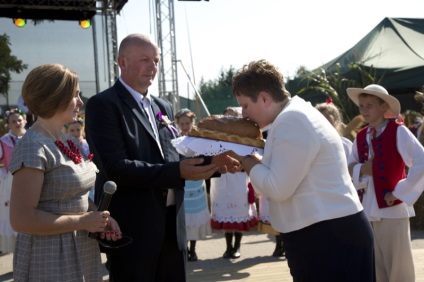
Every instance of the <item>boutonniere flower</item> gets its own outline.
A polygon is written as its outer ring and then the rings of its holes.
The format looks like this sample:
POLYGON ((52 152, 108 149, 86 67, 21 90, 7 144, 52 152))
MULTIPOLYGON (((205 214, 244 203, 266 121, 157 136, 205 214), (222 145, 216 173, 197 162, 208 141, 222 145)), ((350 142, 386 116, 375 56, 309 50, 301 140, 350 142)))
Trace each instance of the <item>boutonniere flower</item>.
POLYGON ((173 139, 177 137, 178 137, 179 134, 177 129, 172 125, 173 122, 169 119, 167 115, 164 115, 160 112, 158 112, 157 117, 158 121, 162 124, 166 126, 171 135, 173 139))
POLYGON ((158 112, 157 117, 158 121, 162 123, 164 125, 169 125, 173 123, 169 120, 169 119, 167 115, 164 115, 160 112, 158 112))

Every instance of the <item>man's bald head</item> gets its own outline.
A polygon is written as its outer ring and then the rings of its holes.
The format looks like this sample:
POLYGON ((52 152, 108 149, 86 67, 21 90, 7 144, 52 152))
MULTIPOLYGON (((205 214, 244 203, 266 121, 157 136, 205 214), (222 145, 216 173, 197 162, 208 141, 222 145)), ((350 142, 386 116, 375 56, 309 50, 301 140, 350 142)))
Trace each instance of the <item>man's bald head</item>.
POLYGON ((119 56, 122 56, 126 54, 131 46, 134 46, 146 44, 152 45, 158 48, 157 44, 152 40, 150 36, 143 34, 130 34, 122 40, 119 49, 119 56))

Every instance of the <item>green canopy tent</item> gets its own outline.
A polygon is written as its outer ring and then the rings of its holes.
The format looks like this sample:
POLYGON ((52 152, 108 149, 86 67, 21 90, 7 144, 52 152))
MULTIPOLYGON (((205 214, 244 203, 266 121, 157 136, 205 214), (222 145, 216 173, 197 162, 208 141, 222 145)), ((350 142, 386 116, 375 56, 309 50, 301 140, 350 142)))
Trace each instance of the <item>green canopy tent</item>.
MULTIPOLYGON (((357 63, 361 68, 369 70, 371 67, 375 70, 377 77, 382 77, 380 84, 386 88, 390 93, 398 98, 402 105, 402 109, 410 109, 414 108, 420 110, 420 106, 413 98, 415 91, 420 90, 424 85, 424 19, 398 18, 385 18, 361 40, 353 47, 339 56, 313 71, 324 69, 327 74, 335 73, 337 64, 339 64, 341 69, 341 74, 345 77, 358 80, 358 73, 348 67, 350 63, 357 63)), ((307 85, 298 78, 288 82, 288 88, 294 95, 299 90, 307 85)), ((322 97, 313 97, 316 102, 326 101, 322 94, 314 93, 322 97)), ((311 98, 313 93, 306 93, 305 98, 311 98)), ((346 93, 339 93, 339 95, 346 95, 346 93)))
POLYGON ((424 19, 386 18, 352 48, 333 60, 321 67, 328 71, 334 71, 338 62, 348 74, 347 65, 353 61, 364 67, 369 67, 373 66, 377 71, 377 75, 383 75, 383 79, 381 83, 385 88, 392 90, 418 89, 424 85, 424 19))

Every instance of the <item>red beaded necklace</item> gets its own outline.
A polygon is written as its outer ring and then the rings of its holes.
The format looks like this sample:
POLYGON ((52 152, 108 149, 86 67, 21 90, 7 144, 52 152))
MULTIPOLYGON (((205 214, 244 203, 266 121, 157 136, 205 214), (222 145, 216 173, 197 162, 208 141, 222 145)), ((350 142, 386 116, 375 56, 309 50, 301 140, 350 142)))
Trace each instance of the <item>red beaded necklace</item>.
POLYGON ((78 164, 82 162, 82 156, 80 153, 79 149, 78 149, 73 141, 69 139, 66 140, 66 141, 69 146, 69 148, 65 146, 63 142, 59 140, 57 140, 54 142, 59 149, 66 155, 76 164, 78 164))
MULTIPOLYGON (((69 148, 65 146, 63 142, 59 140, 55 140, 54 142, 55 144, 60 150, 63 153, 76 164, 78 164, 82 162, 82 156, 79 150, 73 141, 69 139, 66 140, 66 141, 69 147, 69 148)), ((43 127, 45 131, 49 134, 55 139, 56 139, 52 133, 39 121, 38 123, 43 127)))

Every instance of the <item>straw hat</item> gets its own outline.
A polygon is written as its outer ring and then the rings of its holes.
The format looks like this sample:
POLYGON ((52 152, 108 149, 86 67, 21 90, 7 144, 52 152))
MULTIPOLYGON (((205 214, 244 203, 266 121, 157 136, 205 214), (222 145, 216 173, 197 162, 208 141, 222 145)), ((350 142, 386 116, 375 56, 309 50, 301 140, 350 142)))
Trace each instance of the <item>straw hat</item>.
POLYGON ((379 85, 371 84, 364 88, 365 89, 359 88, 347 88, 347 93, 350 99, 359 107, 359 94, 366 94, 373 95, 378 97, 384 101, 389 105, 389 109, 385 112, 384 117, 387 118, 398 118, 399 114, 400 114, 401 108, 399 101, 395 97, 391 96, 385 88, 379 85))

